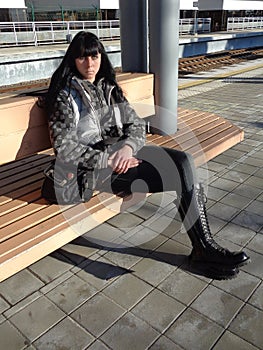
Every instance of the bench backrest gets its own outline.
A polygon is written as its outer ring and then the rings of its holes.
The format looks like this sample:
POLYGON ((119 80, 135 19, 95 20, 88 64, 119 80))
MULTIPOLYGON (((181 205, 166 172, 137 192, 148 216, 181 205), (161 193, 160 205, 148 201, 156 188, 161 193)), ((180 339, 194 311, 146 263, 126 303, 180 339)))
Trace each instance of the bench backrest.
MULTIPOLYGON (((12 161, 44 150, 51 147, 50 142, 47 124, 47 119, 44 110, 36 106, 37 98, 28 96, 14 96, 0 99, 0 119, 1 123, 0 138, 0 164, 12 161)), ((134 107, 140 117, 146 117, 154 114, 153 83, 153 75, 141 73, 121 73, 116 77, 119 83, 128 99, 134 107)))

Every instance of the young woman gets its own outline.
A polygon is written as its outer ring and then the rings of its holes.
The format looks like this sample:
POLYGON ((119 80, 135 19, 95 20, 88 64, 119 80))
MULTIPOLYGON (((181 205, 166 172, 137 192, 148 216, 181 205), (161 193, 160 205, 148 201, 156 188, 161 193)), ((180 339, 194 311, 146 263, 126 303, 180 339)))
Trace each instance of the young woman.
POLYGON ((73 165, 89 176, 85 184, 91 192, 95 189, 105 186, 116 194, 129 194, 133 192, 149 192, 176 191, 178 210, 192 244, 193 248, 189 259, 190 263, 208 277, 220 279, 232 278, 237 274, 238 268, 248 262, 249 258, 244 252, 232 252, 219 246, 213 239, 210 230, 206 212, 203 187, 196 183, 195 170, 191 156, 187 153, 171 149, 154 146, 145 146, 145 128, 144 121, 138 117, 124 96, 116 81, 114 70, 102 44, 94 34, 87 32, 81 31, 74 38, 69 46, 64 58, 52 77, 46 100, 51 138, 57 160, 66 165, 73 165))

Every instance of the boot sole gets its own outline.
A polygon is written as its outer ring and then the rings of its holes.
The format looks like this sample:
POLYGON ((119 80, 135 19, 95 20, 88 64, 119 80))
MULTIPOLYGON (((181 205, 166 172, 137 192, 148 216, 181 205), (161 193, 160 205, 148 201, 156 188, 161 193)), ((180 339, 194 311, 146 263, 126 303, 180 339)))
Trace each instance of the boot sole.
POLYGON ((189 261, 193 264, 207 264, 219 268, 231 270, 229 269, 234 268, 239 268, 246 265, 251 262, 251 260, 248 256, 248 259, 236 264, 225 264, 217 262, 210 261, 206 261, 198 260, 194 258, 193 257, 191 253, 189 256, 189 261))
POLYGON ((232 267, 224 266, 212 263, 203 262, 189 261, 189 266, 192 272, 196 274, 202 275, 209 278, 219 280, 229 280, 234 278, 238 275, 239 271, 240 270, 236 267, 232 267))

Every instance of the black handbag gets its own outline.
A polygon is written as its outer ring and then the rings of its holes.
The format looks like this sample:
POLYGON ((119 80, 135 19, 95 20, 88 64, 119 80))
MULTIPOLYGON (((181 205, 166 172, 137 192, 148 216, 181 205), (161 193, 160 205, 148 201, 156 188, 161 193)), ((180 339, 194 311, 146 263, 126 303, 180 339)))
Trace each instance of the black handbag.
POLYGON ((51 203, 60 204, 71 204, 83 202, 88 201, 92 196, 93 191, 87 187, 87 173, 83 170, 78 169, 75 165, 69 165, 62 163, 57 160, 53 160, 50 164, 44 171, 44 179, 41 190, 42 197, 43 197, 51 203))

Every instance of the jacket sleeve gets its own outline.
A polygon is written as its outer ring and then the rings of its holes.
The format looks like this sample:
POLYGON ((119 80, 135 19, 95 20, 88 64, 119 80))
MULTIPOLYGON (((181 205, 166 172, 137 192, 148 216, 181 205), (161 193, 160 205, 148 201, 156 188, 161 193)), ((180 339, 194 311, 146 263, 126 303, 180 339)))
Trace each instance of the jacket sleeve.
POLYGON ((57 158, 66 163, 72 163, 75 165, 81 166, 82 168, 91 170, 94 169, 106 168, 108 163, 108 156, 107 152, 97 148, 96 146, 88 144, 79 137, 76 118, 73 107, 67 92, 62 90, 59 94, 55 103, 53 112, 49 119, 49 124, 51 140, 57 158))
POLYGON ((145 123, 144 119, 139 117, 128 101, 124 98, 120 106, 123 126, 123 130, 125 139, 124 143, 132 147, 134 154, 136 154, 145 144, 146 133, 145 128, 145 123))

